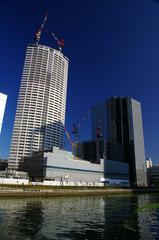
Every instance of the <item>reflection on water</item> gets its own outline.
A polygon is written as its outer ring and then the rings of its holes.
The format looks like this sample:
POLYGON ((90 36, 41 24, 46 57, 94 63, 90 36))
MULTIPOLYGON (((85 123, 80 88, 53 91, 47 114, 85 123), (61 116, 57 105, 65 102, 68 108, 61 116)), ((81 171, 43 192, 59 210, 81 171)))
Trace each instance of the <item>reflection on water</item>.
POLYGON ((148 203, 157 203, 159 200, 159 195, 152 195, 144 194, 146 195, 130 196, 109 196, 87 197, 59 197, 44 199, 36 198, 38 199, 0 199, 0 239, 7 240, 13 239, 18 240, 29 240, 38 239, 42 240, 53 239, 72 239, 76 240, 81 239, 89 239, 93 240, 100 239, 110 239, 114 240, 119 239, 123 240, 132 239, 159 239, 159 209, 147 209, 143 211, 143 206, 148 203))
POLYGON ((27 202, 23 211, 21 211, 21 214, 16 215, 15 218, 13 225, 11 228, 12 231, 16 231, 18 228, 18 232, 20 236, 24 236, 28 239, 34 239, 40 230, 43 222, 42 203, 40 202, 33 203, 29 202, 27 202))

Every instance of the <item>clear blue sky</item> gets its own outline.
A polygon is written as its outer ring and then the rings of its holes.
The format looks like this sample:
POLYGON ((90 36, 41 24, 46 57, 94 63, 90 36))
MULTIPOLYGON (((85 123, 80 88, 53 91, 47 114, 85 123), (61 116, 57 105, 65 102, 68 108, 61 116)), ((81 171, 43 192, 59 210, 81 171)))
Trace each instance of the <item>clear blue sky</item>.
MULTIPOLYGON (((6 93, 8 97, 2 131, 0 138, 0 158, 8 158, 14 119, 21 77, 24 60, 26 45, 34 41, 34 34, 39 27, 46 11, 48 11, 49 15, 45 30, 52 30, 59 36, 65 39, 65 45, 64 54, 70 59, 68 87, 66 121, 66 127, 70 132, 72 122, 76 120, 80 120, 85 113, 89 110, 90 106, 102 101, 112 96, 130 96, 140 101, 142 105, 143 120, 145 140, 146 157, 150 156, 156 164, 159 160, 159 112, 158 108, 159 98, 159 1, 151 0, 66 0, 57 1, 59 0, 0 0, 0 92, 6 93)), ((41 43, 49 46, 56 47, 56 43, 52 37, 43 32, 41 43)), ((85 139, 90 137, 89 120, 81 126, 81 139, 85 139)))

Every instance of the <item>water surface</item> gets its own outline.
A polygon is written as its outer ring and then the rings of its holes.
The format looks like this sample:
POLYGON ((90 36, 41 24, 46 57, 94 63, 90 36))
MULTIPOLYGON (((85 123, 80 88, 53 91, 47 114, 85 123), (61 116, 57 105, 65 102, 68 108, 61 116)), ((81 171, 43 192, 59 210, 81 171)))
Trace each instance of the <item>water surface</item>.
POLYGON ((114 196, 68 197, 40 198, 34 199, 0 199, 0 240, 29 240, 38 239, 42 240, 61 239, 65 240, 70 239, 78 240, 79 239, 89 239, 94 240, 98 239, 115 240, 119 239, 123 240, 148 239, 159 239, 159 208, 157 203, 159 203, 159 195, 153 194, 143 194, 135 196, 114 196))

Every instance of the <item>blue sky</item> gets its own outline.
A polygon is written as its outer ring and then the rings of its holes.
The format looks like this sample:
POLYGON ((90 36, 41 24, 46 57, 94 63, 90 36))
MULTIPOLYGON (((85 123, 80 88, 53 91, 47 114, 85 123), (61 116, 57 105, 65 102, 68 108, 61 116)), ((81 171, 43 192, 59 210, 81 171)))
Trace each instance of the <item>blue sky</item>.
MULTIPOLYGON (((6 93, 8 97, 2 131, 0 138, 0 158, 8 158, 18 95, 25 53, 26 45, 34 41, 34 35, 40 25, 45 12, 48 11, 49 16, 46 24, 46 30, 53 30, 60 37, 65 39, 65 47, 63 52, 70 59, 67 101, 66 124, 67 129, 71 132, 71 128, 73 121, 81 119, 91 106, 112 96, 130 96, 140 101, 142 105, 143 120, 146 156, 151 157, 154 163, 159 163, 159 133, 158 129, 159 117, 158 105, 159 99, 159 1, 151 0, 88 0, 63 0, 59 1, 49 0, 0 0, 0 27, 1 31, 0 44, 0 92, 6 93)), ((81 139, 86 139, 90 138, 90 119, 87 119, 81 127, 80 132, 81 139)), ((53 38, 46 33, 42 33, 41 43, 50 46, 57 47, 56 43, 53 38)))

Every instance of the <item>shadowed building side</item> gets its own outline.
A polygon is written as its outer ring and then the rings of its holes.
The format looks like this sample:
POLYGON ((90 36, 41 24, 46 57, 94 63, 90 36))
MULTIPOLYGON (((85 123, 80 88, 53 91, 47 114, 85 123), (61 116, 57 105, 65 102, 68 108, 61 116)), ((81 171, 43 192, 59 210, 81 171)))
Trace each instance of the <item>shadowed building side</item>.
MULTIPOLYGON (((109 145, 114 147, 116 149, 114 157, 117 158, 112 160, 118 160, 123 157, 123 161, 129 163, 129 167, 130 181, 131 185, 136 186, 147 186, 146 167, 145 154, 144 143, 143 128, 142 121, 141 106, 139 102, 129 97, 113 97, 107 101, 108 111, 108 141, 109 145)), ((108 159, 110 154, 108 150, 108 159)), ((112 159, 112 155, 111 158, 112 159)))
POLYGON ((106 141, 106 151, 103 147, 103 154, 105 151, 105 159, 112 160, 118 162, 124 162, 129 164, 129 168, 130 184, 133 186, 147 186, 146 169, 145 156, 144 141, 142 120, 141 107, 140 103, 130 97, 113 97, 102 103, 92 107, 92 140, 98 140, 96 133, 96 129, 100 129, 101 135, 100 141, 106 141))

